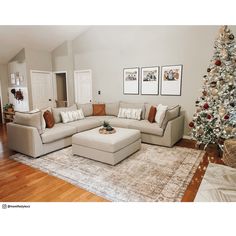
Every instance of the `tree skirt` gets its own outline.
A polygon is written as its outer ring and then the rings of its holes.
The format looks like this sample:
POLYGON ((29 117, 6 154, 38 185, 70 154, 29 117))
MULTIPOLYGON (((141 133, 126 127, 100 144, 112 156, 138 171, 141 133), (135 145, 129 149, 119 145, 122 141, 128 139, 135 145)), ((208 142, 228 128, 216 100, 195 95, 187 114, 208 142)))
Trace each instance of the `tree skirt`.
POLYGON ((77 156, 72 156, 72 147, 66 148, 49 154, 36 159, 18 153, 10 157, 10 158, 62 179, 87 190, 97 195, 112 201, 123 201, 127 202, 132 201, 150 202, 159 201, 181 201, 185 191, 191 180, 205 152, 193 149, 178 147, 169 148, 151 145, 142 144, 141 150, 137 152, 115 166, 112 166, 77 156))

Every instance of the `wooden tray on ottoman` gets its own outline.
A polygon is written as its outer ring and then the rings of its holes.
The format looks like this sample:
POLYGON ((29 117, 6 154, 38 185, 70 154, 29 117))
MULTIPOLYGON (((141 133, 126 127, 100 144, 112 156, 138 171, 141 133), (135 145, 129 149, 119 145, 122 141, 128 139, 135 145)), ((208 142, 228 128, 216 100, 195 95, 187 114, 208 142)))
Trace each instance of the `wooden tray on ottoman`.
POLYGON ((113 130, 109 131, 108 131, 104 128, 100 128, 99 131, 100 134, 112 134, 116 133, 116 131, 113 127, 113 130))

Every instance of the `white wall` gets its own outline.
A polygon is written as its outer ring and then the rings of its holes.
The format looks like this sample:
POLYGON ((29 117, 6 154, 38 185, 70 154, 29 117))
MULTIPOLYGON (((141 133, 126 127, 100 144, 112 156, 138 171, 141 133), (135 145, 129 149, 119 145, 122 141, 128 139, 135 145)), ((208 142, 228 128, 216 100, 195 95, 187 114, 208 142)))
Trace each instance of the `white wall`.
MULTIPOLYGON (((161 103, 169 105, 180 104, 186 113, 185 128, 185 134, 188 134, 188 124, 195 110, 194 104, 202 85, 202 78, 208 66, 213 55, 213 49, 214 41, 217 35, 219 26, 94 26, 73 41, 74 63, 74 69, 92 69, 93 75, 93 92, 94 100, 99 102, 116 101, 121 100, 134 102, 139 101, 148 102, 156 104, 161 103), (182 96, 161 96, 123 95, 123 68, 132 67, 137 67, 170 65, 183 64, 183 75, 182 96), (96 94, 98 90, 101 90, 101 95, 96 94)), ((236 33, 236 26, 232 28, 236 33)))

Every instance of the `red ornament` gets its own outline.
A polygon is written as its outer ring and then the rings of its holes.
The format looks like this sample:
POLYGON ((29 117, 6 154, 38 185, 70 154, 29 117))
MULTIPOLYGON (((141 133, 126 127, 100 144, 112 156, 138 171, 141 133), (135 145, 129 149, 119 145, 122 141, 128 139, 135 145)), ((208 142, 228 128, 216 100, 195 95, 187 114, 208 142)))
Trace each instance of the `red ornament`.
POLYGON ((216 60, 215 63, 216 66, 220 66, 221 65, 221 61, 220 60, 216 60))
POLYGON ((205 103, 203 106, 204 109, 208 109, 209 107, 208 103, 205 103))
POLYGON ((189 127, 193 128, 194 127, 194 123, 192 122, 190 122, 189 125, 189 127))
POLYGON ((229 115, 225 115, 224 118, 226 120, 230 119, 229 118, 229 115))
POLYGON ((211 119, 212 117, 209 113, 207 116, 207 119, 211 119))

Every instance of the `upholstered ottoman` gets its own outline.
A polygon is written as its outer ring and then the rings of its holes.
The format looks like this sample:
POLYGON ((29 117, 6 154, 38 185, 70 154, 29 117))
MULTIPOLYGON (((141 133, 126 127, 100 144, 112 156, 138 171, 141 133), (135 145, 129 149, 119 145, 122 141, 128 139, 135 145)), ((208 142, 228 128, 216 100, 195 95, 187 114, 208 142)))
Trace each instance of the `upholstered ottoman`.
POLYGON ((77 155, 91 159, 109 164, 114 165, 118 163, 135 152, 141 148, 141 135, 139 130, 120 128, 115 128, 116 132, 112 134, 99 134, 99 128, 94 129, 90 130, 84 132, 78 133, 72 136, 72 149, 73 155, 77 155))

